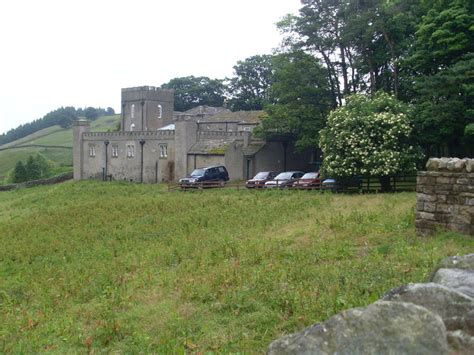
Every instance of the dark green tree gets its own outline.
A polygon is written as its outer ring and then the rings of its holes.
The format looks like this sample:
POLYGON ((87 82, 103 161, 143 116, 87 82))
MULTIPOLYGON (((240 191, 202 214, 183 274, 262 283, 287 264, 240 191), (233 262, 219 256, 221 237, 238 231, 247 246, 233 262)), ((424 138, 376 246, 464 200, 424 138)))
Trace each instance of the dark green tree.
POLYGON ((201 77, 187 76, 189 77, 183 77, 171 79, 168 83, 163 84, 161 88, 171 89, 175 89, 175 96, 174 109, 177 111, 185 111, 197 106, 202 105, 214 106, 218 107, 223 106, 225 99, 226 86, 224 85, 223 80, 216 79, 212 79, 203 76, 201 77))
POLYGON ((99 116, 100 112, 98 109, 91 107, 87 107, 84 111, 84 116, 89 120, 96 120, 99 116))
POLYGON ((231 97, 229 101, 229 106, 232 111, 245 110, 262 110, 265 105, 270 102, 269 89, 273 82, 273 70, 272 55, 255 55, 239 62, 233 67, 234 71, 234 77, 230 79, 229 89, 231 97))
POLYGON ((12 178, 12 182, 15 183, 19 183, 24 182, 28 180, 27 172, 24 164, 22 161, 18 161, 15 166, 13 171, 12 178))
POLYGON ((274 60, 274 82, 270 89, 270 95, 275 99, 274 103, 268 104, 265 108, 268 114, 268 118, 263 119, 261 125, 255 133, 268 138, 274 136, 288 136, 295 140, 297 147, 301 149, 312 147, 317 147, 319 132, 325 125, 327 115, 332 106, 330 84, 329 86, 327 71, 316 58, 301 51, 297 51, 276 56, 274 60))
POLYGON ((411 70, 412 80, 415 84, 413 87, 412 100, 416 108, 416 124, 417 134, 426 150, 431 155, 461 155, 468 154, 468 148, 462 145, 465 127, 469 124, 474 122, 474 37, 474 3, 468 1, 454 0, 439 0, 431 2, 431 6, 419 24, 416 34, 416 40, 411 52, 411 56, 405 61, 406 71, 411 70))

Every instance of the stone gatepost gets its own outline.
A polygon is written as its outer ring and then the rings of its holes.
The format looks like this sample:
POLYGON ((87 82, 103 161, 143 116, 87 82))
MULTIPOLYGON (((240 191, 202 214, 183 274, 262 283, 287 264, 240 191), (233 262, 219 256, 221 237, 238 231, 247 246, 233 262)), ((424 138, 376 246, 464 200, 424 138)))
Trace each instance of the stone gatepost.
POLYGON ((443 229, 450 230, 474 236, 474 159, 442 158, 431 158, 426 165, 427 171, 418 172, 417 183, 416 229, 419 234, 432 234, 438 229, 443 229))

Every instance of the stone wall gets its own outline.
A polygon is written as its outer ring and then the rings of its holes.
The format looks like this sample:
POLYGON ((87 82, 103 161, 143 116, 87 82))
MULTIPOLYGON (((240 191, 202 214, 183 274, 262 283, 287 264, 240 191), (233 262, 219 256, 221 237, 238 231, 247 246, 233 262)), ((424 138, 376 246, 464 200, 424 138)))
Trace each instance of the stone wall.
POLYGON ((319 324, 315 324, 297 333, 285 336, 271 343, 267 353, 272 355, 283 354, 474 354, 474 254, 450 257, 442 261, 434 271, 428 283, 410 284, 391 290, 379 301, 364 308, 356 308, 344 311, 319 324))
POLYGON ((27 188, 42 185, 49 185, 54 184, 61 183, 65 181, 73 179, 73 174, 71 171, 70 173, 66 173, 49 178, 42 179, 29 181, 21 183, 16 184, 12 184, 0 186, 0 191, 6 191, 13 190, 19 188, 27 188))
POLYGON ((418 233, 423 234, 432 234, 438 229, 445 229, 472 235, 474 234, 474 159, 442 158, 431 158, 426 165, 427 171, 419 172, 417 180, 416 228, 418 233))

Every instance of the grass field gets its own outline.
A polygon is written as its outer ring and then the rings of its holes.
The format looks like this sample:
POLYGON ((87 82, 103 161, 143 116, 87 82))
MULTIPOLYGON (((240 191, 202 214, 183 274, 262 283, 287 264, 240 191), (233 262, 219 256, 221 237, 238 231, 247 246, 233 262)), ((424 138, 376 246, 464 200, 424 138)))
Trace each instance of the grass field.
POLYGON ((165 186, 83 181, 0 193, 0 308, 2 320, 0 324, 0 353, 34 353, 38 352, 69 353, 94 351, 130 353, 145 352, 168 353, 212 351, 223 352, 263 352, 273 339, 323 320, 344 309, 373 303, 386 291, 403 283, 425 281, 430 271, 442 257, 474 251, 474 239, 454 233, 440 233, 434 237, 417 237, 414 230, 415 193, 359 195, 337 195, 313 193, 309 191, 256 191, 218 190, 168 193, 165 186))
MULTIPOLYGON (((0 146, 0 148, 14 147, 16 148, 5 150, 0 150, 0 180, 7 175, 19 160, 26 161, 29 156, 39 153, 43 154, 46 158, 54 162, 58 165, 67 166, 72 166, 72 149, 65 149, 53 147, 18 147, 25 145, 63 146, 72 148, 73 142, 73 137, 72 128, 64 129, 58 126, 52 126, 36 132, 30 135, 15 141, 0 146)), ((105 131, 114 129, 120 117, 118 114, 114 116, 107 116, 101 117, 91 123, 91 131, 105 131)))

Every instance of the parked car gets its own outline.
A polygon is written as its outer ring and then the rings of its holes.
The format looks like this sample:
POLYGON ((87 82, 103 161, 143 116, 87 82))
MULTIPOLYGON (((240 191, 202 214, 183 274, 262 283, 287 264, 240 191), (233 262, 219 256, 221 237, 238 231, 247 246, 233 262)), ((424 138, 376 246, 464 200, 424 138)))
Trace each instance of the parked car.
POLYGON ((246 181, 246 187, 249 188, 262 188, 264 187, 266 182, 273 179, 274 178, 278 175, 278 172, 270 171, 266 171, 264 172, 260 172, 251 179, 246 181))
POLYGON ((223 166, 210 166, 196 169, 188 176, 184 178, 179 179, 179 184, 182 188, 191 187, 204 187, 219 186, 223 186, 225 182, 229 180, 229 175, 226 168, 223 166))
POLYGON ((363 178, 359 176, 354 176, 356 177, 351 177, 339 179, 337 180, 333 178, 329 178, 324 180, 322 183, 322 188, 324 189, 336 191, 344 191, 350 189, 360 189, 362 185, 363 179, 363 178))
POLYGON ((280 188, 291 187, 295 180, 302 177, 304 174, 304 172, 298 171, 290 171, 286 172, 283 172, 279 174, 272 180, 266 182, 265 184, 265 188, 280 188))
POLYGON ((319 188, 321 185, 321 181, 319 172, 309 172, 305 174, 300 178, 293 183, 293 187, 296 188, 319 188))

